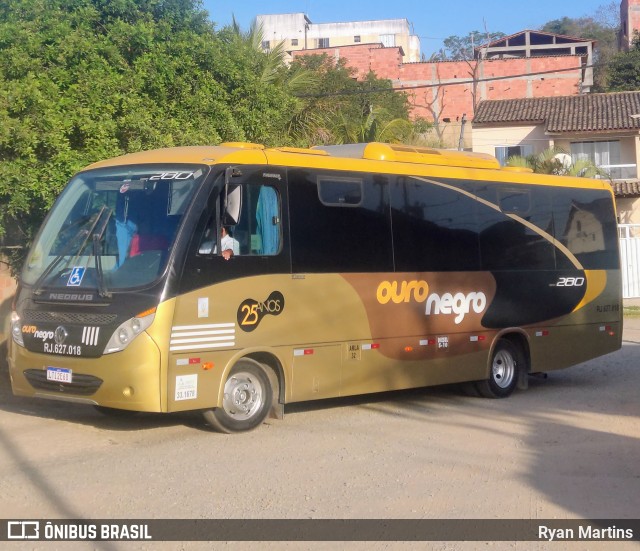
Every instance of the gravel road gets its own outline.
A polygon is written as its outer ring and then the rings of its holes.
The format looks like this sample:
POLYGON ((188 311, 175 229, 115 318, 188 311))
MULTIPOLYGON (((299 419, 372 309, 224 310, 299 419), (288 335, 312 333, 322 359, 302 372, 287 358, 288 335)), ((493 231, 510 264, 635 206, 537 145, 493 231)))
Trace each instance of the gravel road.
MULTIPOLYGON (((253 433, 228 436, 211 432, 197 414, 161 415, 144 414, 108 419, 87 406, 14 397, 10 391, 6 362, 0 364, 0 518, 51 518, 122 519, 179 518, 370 519, 507 518, 540 519, 593 518, 640 518, 640 319, 627 318, 622 351, 531 381, 530 388, 502 401, 464 396, 457 387, 442 387, 288 406, 284 421, 271 420, 253 433)), ((510 542, 350 543, 291 542, 258 544, 259 549, 638 549, 637 544, 510 542)), ((256 549, 253 543, 83 543, 11 543, 14 549, 224 549, 256 549)))

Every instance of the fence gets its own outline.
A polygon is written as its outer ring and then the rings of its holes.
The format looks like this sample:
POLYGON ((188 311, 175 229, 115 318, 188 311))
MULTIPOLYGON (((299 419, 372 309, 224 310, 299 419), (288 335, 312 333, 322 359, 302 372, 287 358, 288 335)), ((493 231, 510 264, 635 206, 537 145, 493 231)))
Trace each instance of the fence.
POLYGON ((619 224, 619 229, 621 264, 623 288, 623 298, 640 298, 640 224, 619 224))

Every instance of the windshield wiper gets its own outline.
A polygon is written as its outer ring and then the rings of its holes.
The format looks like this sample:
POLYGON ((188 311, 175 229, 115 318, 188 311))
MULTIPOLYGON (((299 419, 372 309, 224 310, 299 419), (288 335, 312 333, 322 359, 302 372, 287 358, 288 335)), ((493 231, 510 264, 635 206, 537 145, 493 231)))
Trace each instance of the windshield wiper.
MULTIPOLYGON (((58 254, 55 258, 43 272, 35 283, 33 289, 33 295, 40 295, 42 292, 42 287, 46 279, 60 263, 71 251, 78 240, 78 238, 83 238, 82 244, 78 250, 79 255, 86 246, 88 237, 93 232, 101 217, 107 207, 103 206, 99 212, 98 212, 89 229, 80 231, 74 238, 71 238, 60 254, 58 254)), ((71 227, 75 226, 78 222, 77 222, 66 228, 67 230, 71 227)))
MULTIPOLYGON (((108 209, 107 215, 100 224, 96 231, 92 236, 93 242, 93 252, 95 260, 96 276, 99 296, 103 298, 111 298, 112 294, 108 290, 105 284, 101 258, 102 258, 102 248, 101 243, 102 237, 107 227, 113 213, 112 209, 108 209)), ((99 221, 105 208, 104 206, 98 218, 99 221)))

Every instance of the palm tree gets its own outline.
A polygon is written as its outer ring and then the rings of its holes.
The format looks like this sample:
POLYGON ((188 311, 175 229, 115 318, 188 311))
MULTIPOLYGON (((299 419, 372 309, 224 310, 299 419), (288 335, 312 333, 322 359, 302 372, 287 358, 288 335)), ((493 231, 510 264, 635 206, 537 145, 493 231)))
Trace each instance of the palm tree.
POLYGON ((278 42, 265 51, 262 47, 264 36, 263 26, 253 21, 248 31, 243 32, 234 16, 230 26, 232 39, 237 48, 253 55, 256 60, 256 68, 261 84, 277 84, 282 86, 295 96, 308 90, 316 84, 318 79, 314 72, 301 67, 289 72, 286 60, 286 52, 284 42, 278 42))
POLYGON ((304 141, 304 137, 312 133, 315 128, 322 125, 323 119, 317 113, 309 112, 306 102, 297 97, 316 87, 319 79, 316 73, 303 67, 297 67, 292 70, 287 66, 284 42, 278 42, 265 51, 262 47, 264 39, 263 27, 254 20, 247 32, 243 31, 234 17, 225 36, 227 41, 231 42, 235 49, 245 53, 253 61, 256 74, 261 85, 274 85, 284 90, 294 103, 286 129, 286 135, 280 137, 283 144, 292 139, 294 143, 304 141))
POLYGON ((566 152, 563 148, 553 146, 536 155, 522 156, 512 156, 508 158, 506 166, 530 168, 536 173, 581 177, 590 178, 600 178, 609 179, 609 175, 588 159, 578 159, 574 161, 566 152))
POLYGON ((361 117, 354 117, 352 113, 348 115, 341 113, 337 123, 332 129, 333 139, 337 143, 400 142, 413 131, 413 126, 410 121, 400 118, 392 118, 388 111, 382 107, 375 107, 371 106, 367 113, 363 113, 361 117))

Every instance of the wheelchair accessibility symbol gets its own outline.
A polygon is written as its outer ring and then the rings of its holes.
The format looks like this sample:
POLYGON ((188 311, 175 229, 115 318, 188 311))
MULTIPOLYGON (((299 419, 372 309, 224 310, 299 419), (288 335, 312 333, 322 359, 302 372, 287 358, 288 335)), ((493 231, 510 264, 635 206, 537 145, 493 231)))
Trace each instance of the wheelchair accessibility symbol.
POLYGON ((85 273, 86 267, 74 267, 68 279, 67 286, 80 286, 85 273))

